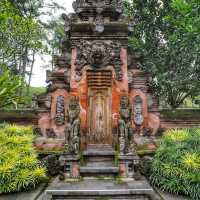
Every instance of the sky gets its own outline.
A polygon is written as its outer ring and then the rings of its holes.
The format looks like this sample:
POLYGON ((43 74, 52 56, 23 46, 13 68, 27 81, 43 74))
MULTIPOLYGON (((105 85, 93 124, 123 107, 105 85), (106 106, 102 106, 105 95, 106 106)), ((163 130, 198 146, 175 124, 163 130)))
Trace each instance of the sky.
MULTIPOLYGON (((51 57, 46 55, 43 55, 42 58, 39 56, 37 56, 36 61, 34 67, 33 73, 33 77, 31 82, 31 86, 36 87, 45 87, 46 85, 46 70, 48 69, 44 69, 43 65, 44 66, 48 65, 51 59, 51 57)), ((57 3, 65 8, 67 13, 73 12, 72 5, 73 0, 56 0, 57 3)), ((57 16, 63 13, 63 9, 62 11, 54 13, 51 13, 56 16, 57 16)))

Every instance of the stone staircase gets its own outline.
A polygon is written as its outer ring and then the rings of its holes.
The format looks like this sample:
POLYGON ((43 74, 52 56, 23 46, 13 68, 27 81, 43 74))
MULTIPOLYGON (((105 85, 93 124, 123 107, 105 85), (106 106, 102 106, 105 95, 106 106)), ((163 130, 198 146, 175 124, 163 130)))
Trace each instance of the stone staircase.
POLYGON ((101 176, 112 177, 117 176, 119 173, 119 167, 115 165, 115 152, 111 147, 107 147, 103 146, 102 147, 90 148, 83 152, 83 159, 85 163, 85 165, 80 167, 80 173, 81 177, 97 177, 101 176))
POLYGON ((161 200, 161 198, 156 194, 151 186, 144 180, 142 181, 128 180, 118 183, 113 180, 102 180, 85 178, 84 180, 79 182, 73 183, 60 183, 58 179, 54 180, 50 186, 46 190, 42 200, 86 200, 84 199, 91 200, 101 200, 99 199, 106 200, 161 200))
MULTIPOLYGON (((59 178, 56 178, 45 191, 44 195, 42 200, 85 200, 83 199, 92 200, 97 200, 101 199, 110 200, 132 200, 130 199, 139 200, 160 200, 160 197, 156 194, 154 190, 145 179, 141 180, 136 180, 133 178, 120 178, 120 174, 119 163, 115 161, 116 152, 112 148, 108 146, 92 146, 87 148, 87 150, 82 152, 82 158, 83 162, 80 166, 80 177, 82 178, 72 181, 69 179, 64 181, 60 181, 59 178)), ((127 161, 128 156, 126 156, 127 161)))

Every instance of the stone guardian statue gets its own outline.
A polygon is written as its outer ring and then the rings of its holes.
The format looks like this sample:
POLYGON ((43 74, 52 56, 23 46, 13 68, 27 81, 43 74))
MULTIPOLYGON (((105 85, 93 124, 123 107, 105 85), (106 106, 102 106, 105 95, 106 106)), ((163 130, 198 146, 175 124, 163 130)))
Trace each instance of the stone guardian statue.
POLYGON ((80 127, 81 121, 79 115, 80 115, 80 111, 79 98, 75 96, 74 96, 70 98, 69 106, 67 112, 67 119, 68 125, 65 131, 66 143, 67 149, 67 153, 73 154, 77 155, 79 153, 80 149, 80 127))
POLYGON ((132 130, 131 125, 133 113, 131 108, 130 108, 128 96, 123 96, 121 97, 120 108, 120 117, 118 126, 119 134, 119 140, 120 150, 120 154, 127 154, 129 150, 129 145, 132 140, 132 130))

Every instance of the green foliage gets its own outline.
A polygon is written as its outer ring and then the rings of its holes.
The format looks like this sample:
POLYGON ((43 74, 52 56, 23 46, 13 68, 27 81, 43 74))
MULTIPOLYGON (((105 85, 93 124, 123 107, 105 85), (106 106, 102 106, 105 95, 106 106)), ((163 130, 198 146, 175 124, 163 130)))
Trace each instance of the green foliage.
POLYGON ((29 89, 29 93, 27 96, 26 89, 27 88, 24 88, 22 93, 25 97, 24 96, 24 101, 22 106, 25 107, 31 107, 32 99, 34 95, 38 95, 43 93, 46 92, 46 88, 44 87, 30 87, 29 89))
POLYGON ((1 48, 0 53, 0 64, 6 64, 10 68, 16 71, 20 74, 24 76, 26 72, 25 66, 28 61, 28 54, 32 52, 29 51, 39 51, 42 47, 41 37, 42 38, 41 28, 34 18, 29 16, 25 17, 19 14, 19 10, 8 0, 1 0, 0 3, 0 44, 1 48))
POLYGON ((141 68, 152 74, 153 79, 152 86, 158 95, 163 97, 165 100, 171 107, 176 108, 180 106, 187 97, 192 97, 198 95, 200 92, 200 58, 199 54, 200 50, 200 17, 199 13, 200 5, 198 0, 154 0, 150 1, 144 0, 125 0, 125 6, 127 13, 134 21, 134 32, 129 41, 130 46, 133 49, 140 59, 141 68))
POLYGON ((23 85, 22 77, 21 79, 20 76, 15 75, 10 71, 6 69, 5 70, 1 69, 0 78, 0 108, 2 108, 6 106, 14 105, 17 106, 17 105, 22 99, 23 98, 19 97, 18 92, 19 88, 23 85))
POLYGON ((174 110, 168 109, 163 109, 165 110, 161 110, 160 113, 164 118, 172 119, 176 120, 174 119, 200 119, 200 109, 178 109, 174 110))
POLYGON ((172 193, 183 194, 188 195, 192 199, 200 199, 200 129, 194 128, 192 129, 175 129, 167 131, 163 137, 158 148, 151 167, 151 171, 150 180, 153 185, 157 186, 161 189, 172 193))
POLYGON ((32 146, 33 136, 33 132, 31 127, 25 127, 13 125, 9 125, 3 124, 5 125, 0 126, 0 193, 6 193, 20 191, 24 189, 27 189, 31 187, 35 187, 39 182, 45 179, 46 170, 37 159, 37 155, 34 150, 32 146))

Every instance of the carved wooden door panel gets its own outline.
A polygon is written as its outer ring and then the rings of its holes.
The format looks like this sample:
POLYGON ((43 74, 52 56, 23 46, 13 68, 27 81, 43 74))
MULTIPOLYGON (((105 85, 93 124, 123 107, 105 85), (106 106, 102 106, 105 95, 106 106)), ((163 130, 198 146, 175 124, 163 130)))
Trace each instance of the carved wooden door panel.
MULTIPOLYGON (((106 81, 105 81, 107 76, 101 76, 105 74, 100 73, 98 76, 95 72, 95 75, 93 74, 92 78, 89 79, 89 83, 88 93, 89 97, 88 108, 88 127, 87 144, 90 145, 99 145, 103 144, 112 146, 112 114, 111 93, 111 84, 105 85, 104 85, 106 81)), ((108 78, 109 82, 111 82, 111 78, 108 78)), ((105 73, 108 74, 110 73, 105 73)))

